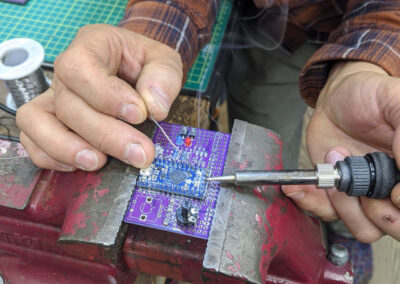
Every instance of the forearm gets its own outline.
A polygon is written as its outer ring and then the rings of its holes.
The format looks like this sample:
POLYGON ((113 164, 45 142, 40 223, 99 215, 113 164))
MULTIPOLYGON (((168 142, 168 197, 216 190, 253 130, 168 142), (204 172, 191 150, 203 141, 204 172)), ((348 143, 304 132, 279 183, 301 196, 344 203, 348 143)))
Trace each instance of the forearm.
POLYGON ((161 42, 169 46, 178 52, 181 56, 183 64, 184 74, 188 72, 196 57, 201 48, 210 40, 212 27, 218 8, 219 1, 203 0, 178 0, 172 1, 160 0, 156 1, 136 0, 132 0, 128 3, 125 15, 120 24, 120 26, 161 42))
POLYGON ((309 105, 314 106, 320 92, 324 86, 328 77, 331 67, 336 63, 342 61, 360 61, 372 63, 377 65, 393 76, 400 76, 400 40, 398 33, 400 26, 400 18, 397 13, 400 11, 400 1, 368 1, 355 0, 349 1, 346 13, 343 18, 344 20, 330 35, 329 42, 319 49, 308 62, 300 74, 300 90, 303 97, 309 105))

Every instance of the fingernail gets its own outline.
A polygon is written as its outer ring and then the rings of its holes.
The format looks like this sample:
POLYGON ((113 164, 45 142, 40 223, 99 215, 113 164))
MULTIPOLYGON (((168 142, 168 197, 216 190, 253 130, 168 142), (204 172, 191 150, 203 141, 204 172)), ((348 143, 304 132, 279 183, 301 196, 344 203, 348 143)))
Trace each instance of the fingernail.
POLYGON ((292 199, 297 200, 303 199, 305 197, 305 193, 302 191, 297 191, 299 192, 295 192, 287 194, 286 196, 292 199))
POLYGON ((62 163, 58 163, 59 167, 59 170, 65 172, 70 172, 74 170, 75 168, 75 167, 67 165, 62 163))
POLYGON ((141 112, 136 105, 132 104, 128 104, 126 103, 122 106, 120 115, 123 120, 133 123, 139 123, 141 122, 143 117, 141 112))
POLYGON ((162 109, 163 111, 168 112, 170 107, 170 102, 169 98, 165 92, 158 87, 157 86, 153 86, 149 88, 151 89, 150 90, 157 102, 162 109))
POLYGON ((332 151, 328 153, 325 160, 327 164, 328 163, 335 165, 337 161, 340 161, 344 160, 345 156, 340 153, 336 151, 332 151))
POLYGON ((91 150, 86 149, 81 151, 76 155, 75 160, 77 167, 83 170, 87 170, 88 171, 96 169, 98 166, 98 158, 95 152, 91 150))
POLYGON ((124 153, 124 157, 126 161, 126 162, 136 167, 141 167, 145 164, 146 160, 145 153, 141 145, 135 143, 131 143, 126 146, 126 148, 124 153))

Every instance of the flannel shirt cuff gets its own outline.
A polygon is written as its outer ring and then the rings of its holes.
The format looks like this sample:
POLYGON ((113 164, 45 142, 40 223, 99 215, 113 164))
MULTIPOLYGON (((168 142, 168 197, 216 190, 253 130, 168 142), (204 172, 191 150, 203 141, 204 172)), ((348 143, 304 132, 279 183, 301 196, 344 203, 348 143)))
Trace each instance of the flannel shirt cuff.
POLYGON ((158 3, 156 7, 150 2, 142 2, 134 4, 130 7, 127 10, 124 17, 119 24, 119 26, 138 33, 168 45, 180 54, 183 64, 183 72, 186 74, 196 58, 198 52, 197 48, 199 45, 197 31, 189 16, 176 8, 167 4, 158 3))
POLYGON ((362 61, 376 64, 387 71, 391 76, 400 77, 400 38, 398 32, 387 30, 369 29, 365 28, 355 30, 342 35, 332 43, 328 43, 317 50, 304 67, 300 74, 299 82, 301 95, 308 105, 315 107, 318 96, 324 86, 329 74, 332 65, 338 61, 362 61))

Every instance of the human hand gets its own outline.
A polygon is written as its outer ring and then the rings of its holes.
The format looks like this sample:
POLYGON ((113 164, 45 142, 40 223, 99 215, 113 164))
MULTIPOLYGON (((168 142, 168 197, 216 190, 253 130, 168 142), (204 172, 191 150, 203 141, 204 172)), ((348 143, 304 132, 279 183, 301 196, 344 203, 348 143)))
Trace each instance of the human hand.
MULTIPOLYGON (((362 156, 369 152, 382 151, 395 156, 398 166, 400 166, 400 79, 391 77, 381 68, 373 64, 361 62, 349 62, 335 65, 324 88, 319 96, 315 110, 307 130, 307 147, 313 163, 330 163, 334 164, 348 155, 362 156)), ((391 199, 380 200, 363 197, 351 197, 333 188, 326 191, 310 186, 293 186, 283 188, 284 193, 290 197, 302 208, 328 221, 338 218, 342 219, 354 237, 363 242, 374 242, 386 233, 400 241, 400 199, 400 186, 396 185, 391 194, 391 199)))
POLYGON ((150 139, 129 124, 140 124, 151 114, 157 121, 166 118, 171 105, 181 89, 182 79, 182 62, 179 54, 171 48, 161 43, 125 29, 106 25, 91 25, 81 28, 67 50, 56 59, 54 79, 51 88, 46 92, 20 108, 17 113, 17 123, 21 130, 20 139, 35 164, 39 167, 64 171, 72 171, 78 168, 89 171, 97 170, 106 163, 107 154, 136 167, 147 167, 154 158, 154 146, 150 139))

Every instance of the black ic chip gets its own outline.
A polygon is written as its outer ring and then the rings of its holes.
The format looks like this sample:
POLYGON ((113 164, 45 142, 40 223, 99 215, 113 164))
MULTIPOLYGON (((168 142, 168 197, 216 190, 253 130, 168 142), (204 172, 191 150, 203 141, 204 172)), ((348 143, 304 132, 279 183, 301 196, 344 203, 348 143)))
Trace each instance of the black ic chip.
POLYGON ((168 178, 172 181, 173 184, 178 184, 186 180, 187 176, 184 172, 178 169, 176 169, 174 170, 168 174, 168 178))

